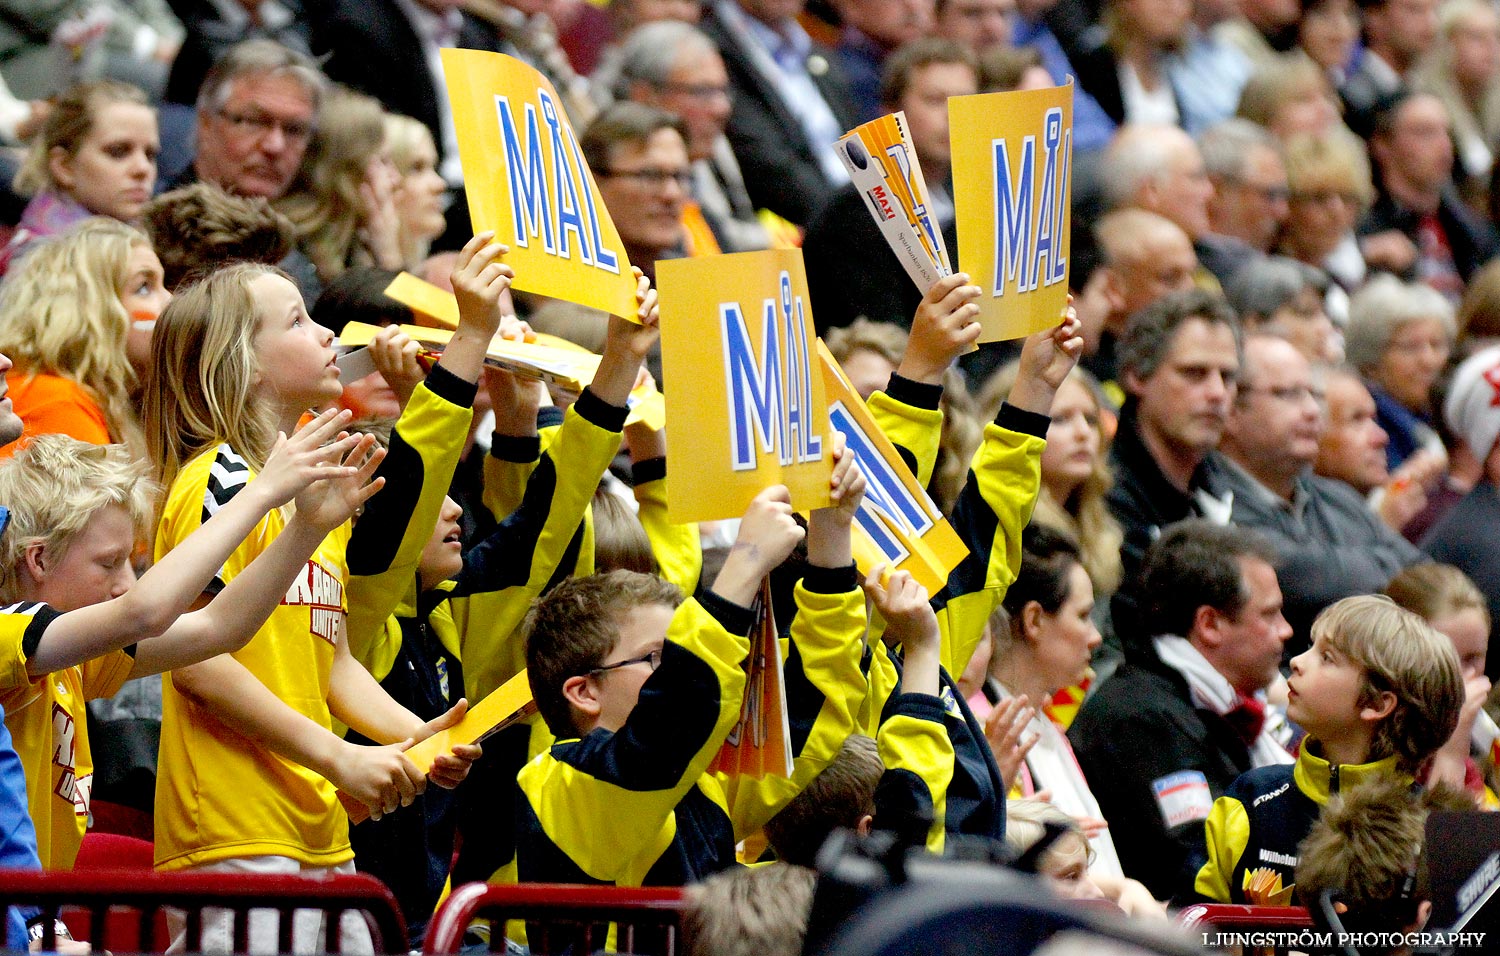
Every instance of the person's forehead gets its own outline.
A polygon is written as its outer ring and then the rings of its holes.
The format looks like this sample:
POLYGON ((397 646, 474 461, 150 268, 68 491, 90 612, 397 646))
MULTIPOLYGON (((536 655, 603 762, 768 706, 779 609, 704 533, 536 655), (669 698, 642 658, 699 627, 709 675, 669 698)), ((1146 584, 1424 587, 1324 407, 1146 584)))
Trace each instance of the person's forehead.
POLYGON ((1351 420, 1360 416, 1361 411, 1368 415, 1373 414, 1375 406, 1372 397, 1362 384, 1349 375, 1343 374, 1336 374, 1329 377, 1325 383, 1326 396, 1330 415, 1337 418, 1351 420))
POLYGON ((727 79, 727 71, 719 54, 711 48, 703 47, 686 46, 679 51, 668 74, 669 82, 685 82, 696 81, 704 77, 715 78, 722 77, 727 79))
POLYGON ((654 131, 643 139, 625 139, 612 144, 610 152, 612 162, 628 161, 634 159, 648 159, 674 162, 680 159, 683 166, 687 164, 687 152, 685 142, 676 129, 665 127, 654 131))
POLYGON ((286 109, 300 109, 311 115, 314 108, 313 94, 306 86, 293 76, 281 73, 257 72, 243 74, 230 80, 228 84, 226 102, 235 105, 258 105, 286 109))
POLYGON ((952 95, 962 95, 964 91, 971 93, 977 90, 979 79, 977 73, 969 64, 961 62, 932 62, 917 66, 912 70, 908 86, 908 92, 937 90, 952 95), (962 92, 948 92, 955 89, 962 92))
POLYGON ((1254 374, 1257 379, 1292 384, 1312 383, 1311 366, 1298 350, 1284 339, 1267 336, 1255 336, 1248 341, 1245 348, 1246 370, 1254 374))
POLYGON ((1259 180, 1274 180, 1277 184, 1285 183, 1287 174, 1285 166, 1277 152, 1271 147, 1264 145, 1256 145, 1251 147, 1246 158, 1245 169, 1249 178, 1259 180))
POLYGON ((1172 334, 1167 345, 1166 362, 1170 364, 1196 364, 1211 363, 1224 368, 1237 368, 1239 363, 1234 334, 1230 327, 1221 323, 1213 323, 1196 316, 1182 322, 1172 334))

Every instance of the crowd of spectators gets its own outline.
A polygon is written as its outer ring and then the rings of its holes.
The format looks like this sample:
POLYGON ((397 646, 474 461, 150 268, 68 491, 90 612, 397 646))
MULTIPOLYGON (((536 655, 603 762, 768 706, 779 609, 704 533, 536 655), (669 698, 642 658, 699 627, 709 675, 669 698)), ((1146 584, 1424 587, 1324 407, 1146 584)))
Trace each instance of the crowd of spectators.
MULTIPOLYGON (((1018 798, 1013 846, 1056 817, 1070 828, 1041 866, 1054 890, 1154 915, 1166 900, 1280 901, 1299 873, 1297 843, 1313 829, 1321 880, 1354 880, 1360 820, 1339 798, 1339 783, 1372 782, 1348 807, 1399 802, 1388 781, 1417 779, 1444 800, 1495 809, 1497 727, 1485 709, 1500 657, 1486 654, 1500 605, 1500 46, 1500 12, 1482 0, 451 0, 0 0, 0 363, 7 369, 0 491, 7 509, 75 484, 74 511, 106 510, 136 547, 106 549, 88 522, 14 547, 0 508, 0 598, 33 619, 0 694, 27 778, 41 864, 68 868, 79 837, 49 802, 52 768, 33 754, 69 748, 67 798, 87 821, 89 795, 155 812, 159 866, 347 867, 347 841, 316 815, 337 782, 379 815, 420 799, 423 809, 355 828, 354 864, 390 880, 419 935, 462 844, 453 878, 693 883, 733 864, 735 842, 764 828, 783 860, 835 826, 890 829, 937 850, 947 834, 1007 838, 1005 796, 1018 798), (679 526, 664 519, 664 441, 617 410, 642 364, 672 403, 694 386, 662 380, 651 287, 659 260, 800 246, 818 331, 972 552, 939 596, 849 575, 849 519, 863 482, 841 457, 835 506, 796 526, 776 494, 759 497, 737 529, 679 526), (952 262, 960 267, 947 101, 955 97, 1074 83, 1070 314, 1056 332, 973 350, 976 290, 958 275, 924 291, 911 284, 831 145, 856 124, 902 110, 952 262), (511 289, 502 251, 473 234, 440 49, 502 51, 537 68, 557 89, 630 261, 641 272, 641 326, 511 289), (715 733, 650 750, 702 683, 730 688, 755 583, 769 573, 794 654, 792 727, 799 754, 789 791, 727 783, 699 764, 715 733), (258 608, 272 561, 336 567, 349 633, 333 658, 255 656, 284 618, 171 625, 221 636, 197 655, 124 613, 90 644, 48 621, 125 601, 155 538, 158 628, 222 588, 258 608), (528 664, 542 717, 497 742, 453 795, 423 788, 392 748, 437 727, 528 664), (597 383, 560 418, 544 390, 481 368, 472 339, 553 332, 605 356, 597 383), (454 346, 426 380, 385 284, 403 269, 455 291, 463 318, 454 346), (60 708, 93 730, 162 723, 162 770, 151 793, 155 755, 31 737, 50 672, 70 674, 60 708), (228 782, 284 789, 285 805, 226 819, 267 832, 251 845, 189 823, 237 794, 200 795, 194 748, 226 761, 228 782), (378 371, 338 389, 317 361, 349 321, 391 326, 371 347, 378 371), (675 822, 622 837, 610 801, 627 790, 675 822), (201 540, 263 518, 276 541, 219 553, 201 540), (831 647, 865 627, 867 599, 886 630, 862 665, 831 647), (336 751, 299 740, 292 718, 352 727, 336 751), (354 417, 360 430, 320 454, 311 446, 354 417), (82 494, 102 473, 122 489, 109 501, 82 494), (344 408, 297 431, 305 409, 344 408), (368 501, 359 523, 314 542, 368 501)), ((727 908, 787 887, 749 878, 699 893, 727 908)), ((455 787, 476 757, 464 750, 432 774, 455 787)))

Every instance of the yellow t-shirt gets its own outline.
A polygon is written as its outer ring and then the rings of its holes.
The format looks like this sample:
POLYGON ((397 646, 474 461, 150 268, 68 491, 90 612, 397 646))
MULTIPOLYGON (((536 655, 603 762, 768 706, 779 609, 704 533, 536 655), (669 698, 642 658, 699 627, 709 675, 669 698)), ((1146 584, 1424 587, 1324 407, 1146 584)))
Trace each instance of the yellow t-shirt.
MULTIPOLYGON (((290 857, 308 866, 333 866, 352 859, 346 814, 336 800, 334 786, 316 772, 273 754, 218 721, 212 713, 175 690, 172 680, 163 680, 163 711, 155 812, 157 868, 171 870, 229 859, 273 855, 290 857)), ((335 643, 348 615, 344 594, 349 527, 347 523, 324 540, 277 608, 249 643, 233 656, 281 700, 321 726, 332 729, 328 698, 335 643)), ((224 444, 190 461, 171 485, 158 527, 155 550, 158 560, 230 500, 252 477, 247 463, 224 444)), ((273 510, 223 565, 216 586, 232 579, 271 543, 286 525, 284 515, 273 510)))
POLYGON ((113 696, 128 677, 134 662, 128 654, 118 651, 65 670, 46 675, 33 682, 0 691, 0 703, 18 755, 25 769, 29 811, 37 832, 39 857, 44 870, 72 870, 87 826, 92 785, 93 767, 87 730, 86 701, 113 696))

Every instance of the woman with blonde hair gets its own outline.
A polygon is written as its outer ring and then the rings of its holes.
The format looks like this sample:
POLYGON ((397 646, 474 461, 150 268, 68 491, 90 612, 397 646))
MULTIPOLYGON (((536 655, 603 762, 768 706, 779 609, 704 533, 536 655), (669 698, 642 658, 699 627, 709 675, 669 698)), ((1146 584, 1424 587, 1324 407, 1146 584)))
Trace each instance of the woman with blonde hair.
MULTIPOLYGON (((1031 521, 1063 533, 1079 544, 1080 562, 1093 582, 1094 596, 1102 606, 1119 585, 1121 576, 1120 551, 1124 533, 1104 502, 1112 480, 1108 465, 1108 443, 1113 433, 1113 417, 1099 401, 1100 386, 1089 372, 1076 367, 1058 390, 1053 402, 1046 444, 1041 458, 1041 485, 1031 521)), ((992 418, 1015 382, 1019 366, 1014 361, 1002 367, 988 380, 978 400, 979 413, 992 418)))
POLYGON ((1337 131, 1348 131, 1342 121, 1337 95, 1323 69, 1306 56, 1282 55, 1279 62, 1259 68, 1251 76, 1242 90, 1236 115, 1261 125, 1284 143, 1296 135, 1325 136, 1337 131))
MULTIPOLYGON (((399 269, 403 266, 399 235, 400 223, 394 200, 396 175, 385 149, 385 111, 376 99, 344 88, 334 88, 325 100, 317 133, 287 194, 274 205, 296 228, 299 248, 315 266, 318 280, 325 284, 354 265, 399 269)), ((303 290, 311 299, 313 290, 303 290)))
MULTIPOLYGON (((116 220, 98 217, 35 246, 0 286, 0 351, 12 358, 14 366, 6 377, 8 394, 26 429, 20 443, 37 434, 61 433, 95 444, 123 442, 141 452, 140 434, 132 399, 138 382, 137 363, 144 366, 153 323, 171 297, 162 283, 162 268, 143 232, 116 220)), ((20 442, 0 448, 0 456, 9 456, 20 442)))
POLYGON ((1326 308, 1337 325, 1348 319, 1348 295, 1365 281, 1369 268, 1355 231, 1356 223, 1373 202, 1375 194, 1369 161, 1363 144, 1349 132, 1340 130, 1320 135, 1300 134, 1286 142, 1285 155, 1289 194, 1287 219, 1283 225, 1277 252, 1326 272, 1336 285, 1327 295, 1326 308))
POLYGON ((13 183, 18 194, 32 197, 11 240, 0 256, 0 275, 31 242, 62 232, 91 216, 106 216, 127 222, 138 221, 155 185, 159 139, 156 113, 139 88, 115 81, 100 81, 76 85, 59 96, 13 183))
POLYGON ((384 123, 386 151, 398 177, 392 196, 399 223, 402 265, 410 269, 427 258, 431 242, 443 233, 446 225, 443 201, 447 186, 437 169, 438 153, 430 130, 419 121, 400 114, 386 114, 384 123))
POLYGON ((1460 185, 1478 188, 1480 195, 1494 159, 1493 143, 1500 134, 1500 13, 1486 0, 1451 0, 1440 9, 1438 41, 1421 64, 1413 88, 1436 96, 1446 107, 1455 148, 1461 170, 1460 185))

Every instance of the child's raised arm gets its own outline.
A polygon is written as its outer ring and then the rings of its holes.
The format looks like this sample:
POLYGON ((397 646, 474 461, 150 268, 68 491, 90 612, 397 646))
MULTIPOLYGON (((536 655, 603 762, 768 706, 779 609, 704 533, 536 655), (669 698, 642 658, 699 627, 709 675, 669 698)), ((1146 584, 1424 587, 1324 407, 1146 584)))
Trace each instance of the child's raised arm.
POLYGON ((501 258, 509 250, 505 245, 493 242, 494 231, 485 231, 473 237, 459 253, 451 279, 460 314, 459 326, 444 350, 438 364, 465 381, 477 384, 492 339, 500 329, 502 320, 501 299, 515 273, 501 258))
POLYGON ((163 633, 201 596, 221 567, 268 512, 287 503, 311 483, 323 479, 348 479, 360 470, 342 460, 361 439, 356 435, 336 439, 340 427, 351 417, 347 411, 327 411, 278 446, 259 476, 205 523, 146 572, 124 595, 109 601, 65 613, 52 620, 40 634, 36 646, 26 650, 28 673, 34 677, 61 670, 163 633))
POLYGON ((374 437, 366 435, 345 457, 342 464, 359 469, 352 476, 315 481, 296 497, 296 512, 281 534, 206 606, 181 616, 162 635, 139 643, 130 676, 134 678, 187 666, 220 654, 234 653, 248 642, 280 603, 290 582, 302 571, 324 538, 347 520, 384 485, 384 479, 371 477, 386 453, 374 446, 374 437))
POLYGON ((755 599, 764 578, 788 556, 805 534, 793 517, 790 494, 785 486, 778 485, 762 490, 753 500, 742 519, 738 535, 711 590, 716 596, 747 609, 755 599))

